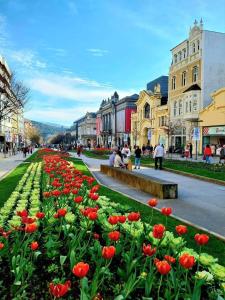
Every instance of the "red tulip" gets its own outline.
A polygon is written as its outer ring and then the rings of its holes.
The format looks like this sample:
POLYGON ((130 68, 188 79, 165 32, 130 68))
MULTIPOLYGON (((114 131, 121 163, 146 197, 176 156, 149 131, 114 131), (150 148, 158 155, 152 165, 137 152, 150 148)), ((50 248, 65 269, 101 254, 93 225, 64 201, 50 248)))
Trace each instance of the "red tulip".
POLYGON ((4 247, 4 243, 0 242, 0 249, 1 251, 4 247))
POLYGON ((157 224, 153 226, 153 237, 159 239, 161 239, 163 237, 165 229, 165 226, 161 224, 157 224))
POLYGON ((96 193, 93 193, 89 194, 89 196, 92 200, 97 201, 99 197, 100 196, 96 193))
POLYGON ((74 198, 74 202, 77 203, 81 203, 83 201, 83 197, 81 196, 76 196, 78 197, 74 198))
POLYGON ((39 219, 43 219, 45 217, 45 213, 41 212, 37 212, 36 215, 37 218, 39 219))
POLYGON ((21 220, 22 223, 25 224, 31 224, 35 222, 36 220, 36 218, 24 217, 22 217, 21 220))
POLYGON ((165 275, 169 273, 171 269, 171 267, 169 263, 165 260, 160 261, 156 262, 156 267, 158 271, 161 275, 165 275))
POLYGON ((43 197, 45 198, 49 198, 51 196, 51 192, 43 192, 43 197))
POLYGON ((89 264, 82 262, 77 263, 73 268, 72 271, 74 275, 80 278, 81 278, 85 277, 89 270, 89 264))
POLYGON ((57 219, 58 217, 59 219, 59 214, 57 213, 56 213, 52 216, 57 219))
POLYGON ((207 244, 209 240, 209 236, 205 234, 196 234, 194 238, 197 244, 199 245, 203 245, 207 244))
POLYGON ((98 217, 98 216, 97 212, 93 211, 91 211, 88 215, 87 217, 91 220, 93 220, 93 221, 97 219, 98 217))
POLYGON ((184 253, 184 254, 180 256, 179 261, 180 265, 186 269, 188 269, 192 268, 195 263, 195 259, 194 256, 189 255, 188 253, 184 253))
POLYGON ((38 228, 36 223, 31 223, 33 224, 26 224, 25 229, 24 229, 26 233, 32 233, 36 231, 37 229, 38 228))
POLYGON ((100 237, 101 236, 97 233, 93 233, 93 235, 94 239, 98 240, 100 237))
POLYGON ((186 226, 184 225, 179 225, 175 227, 177 233, 180 235, 186 234, 187 232, 188 231, 186 226))
POLYGON ((114 256, 116 252, 116 248, 113 246, 104 246, 102 250, 102 257, 106 259, 110 259, 114 256))
POLYGON ((167 255, 164 256, 164 257, 168 263, 172 263, 172 264, 176 262, 176 259, 174 257, 167 255))
POLYGON ((66 215, 67 211, 67 209, 61 208, 63 209, 58 209, 58 211, 57 212, 59 217, 64 217, 66 215))
POLYGON ((118 223, 119 221, 119 217, 117 216, 111 216, 108 218, 108 222, 112 225, 114 225, 118 223))
POLYGON ((150 244, 146 245, 147 244, 143 244, 143 253, 147 256, 153 256, 156 252, 156 248, 152 248, 152 246, 150 244))
POLYGON ((120 232, 118 231, 113 231, 108 234, 109 239, 113 240, 114 241, 118 241, 120 237, 120 232))
POLYGON ((70 281, 66 281, 64 284, 60 283, 56 284, 52 283, 51 282, 49 286, 50 292, 54 297, 59 298, 65 295, 68 291, 71 285, 71 282, 70 281))
POLYGON ((35 251, 36 250, 39 248, 39 245, 37 241, 33 241, 35 242, 32 242, 30 246, 31 250, 35 251))
POLYGON ((129 221, 138 221, 140 218, 140 213, 138 212, 132 212, 127 216, 129 217, 127 217, 129 221))
POLYGON ((54 190, 51 192, 53 196, 58 197, 61 195, 61 191, 57 190, 54 190))
POLYGON ((62 192, 65 196, 66 195, 70 193, 70 189, 66 188, 64 188, 62 192))
POLYGON ((164 207, 161 209, 161 213, 164 215, 169 216, 172 212, 172 208, 170 207, 164 207))
POLYGON ((17 214, 19 216, 22 218, 23 217, 27 217, 28 215, 27 209, 26 211, 25 209, 22 211, 18 211, 17 214))
POLYGON ((149 206, 153 207, 157 206, 158 202, 157 199, 153 198, 151 199, 147 202, 149 206))
POLYGON ((122 216, 118 216, 119 222, 121 223, 125 223, 126 221, 126 216, 120 215, 122 216))
POLYGON ((90 191, 90 193, 95 193, 99 190, 100 186, 98 185, 96 185, 92 187, 90 191))
POLYGON ((75 194, 73 195, 78 194, 78 190, 77 189, 73 189, 71 192, 73 193, 71 194, 75 194))

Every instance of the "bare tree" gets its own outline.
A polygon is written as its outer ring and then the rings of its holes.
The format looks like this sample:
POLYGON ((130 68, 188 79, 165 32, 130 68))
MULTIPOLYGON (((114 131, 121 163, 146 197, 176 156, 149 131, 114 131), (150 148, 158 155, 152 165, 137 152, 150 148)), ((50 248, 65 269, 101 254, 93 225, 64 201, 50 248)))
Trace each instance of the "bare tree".
POLYGON ((10 80, 10 84, 5 78, 5 80, 1 80, 0 91, 1 95, 0 100, 0 119, 1 119, 10 114, 13 113, 17 114, 22 110, 29 100, 30 89, 25 86, 23 82, 16 79, 16 77, 15 73, 12 73, 10 80))

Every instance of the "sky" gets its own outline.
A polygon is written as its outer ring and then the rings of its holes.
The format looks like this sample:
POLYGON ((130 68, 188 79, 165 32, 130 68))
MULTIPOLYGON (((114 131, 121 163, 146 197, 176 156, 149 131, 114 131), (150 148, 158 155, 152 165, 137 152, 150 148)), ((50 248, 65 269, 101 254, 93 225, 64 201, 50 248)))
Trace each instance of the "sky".
POLYGON ((116 89, 119 94, 120 98, 137 93, 146 88, 146 83, 162 75, 168 75, 171 58, 170 49, 186 39, 195 19, 203 19, 204 29, 225 32, 225 0, 164 0, 158 1, 146 0, 0 0, 0 55, 4 56, 11 70, 15 72, 18 79, 23 81, 30 89, 30 99, 25 111, 25 117, 37 121, 54 123, 69 126, 77 119, 83 116, 86 112, 97 111, 102 100, 111 96, 116 89))

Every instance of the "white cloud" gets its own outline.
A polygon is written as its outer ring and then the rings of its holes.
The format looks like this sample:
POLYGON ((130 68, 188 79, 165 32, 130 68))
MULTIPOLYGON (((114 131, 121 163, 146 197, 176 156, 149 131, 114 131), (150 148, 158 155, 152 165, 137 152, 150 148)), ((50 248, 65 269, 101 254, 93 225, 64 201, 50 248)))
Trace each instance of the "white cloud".
POLYGON ((11 59, 16 62, 19 63, 20 66, 30 69, 37 68, 42 68, 40 69, 46 68, 46 63, 42 61, 38 58, 38 56, 34 51, 27 49, 25 50, 13 50, 9 51, 9 54, 8 54, 11 59))
POLYGON ((89 52, 94 56, 100 56, 98 57, 103 56, 106 54, 110 52, 107 50, 95 48, 90 48, 86 50, 89 52))
POLYGON ((47 47, 46 49, 51 51, 55 54, 54 55, 62 57, 65 57, 67 53, 66 50, 61 48, 47 47))

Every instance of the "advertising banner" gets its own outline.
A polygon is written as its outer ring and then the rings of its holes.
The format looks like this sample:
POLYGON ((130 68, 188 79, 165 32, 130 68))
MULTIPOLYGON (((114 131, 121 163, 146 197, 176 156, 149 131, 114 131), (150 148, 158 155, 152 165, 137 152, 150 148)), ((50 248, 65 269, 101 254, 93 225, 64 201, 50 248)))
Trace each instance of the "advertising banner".
POLYGON ((225 135, 225 126, 219 126, 217 127, 204 127, 203 130, 203 135, 206 136, 208 135, 217 136, 225 135))

